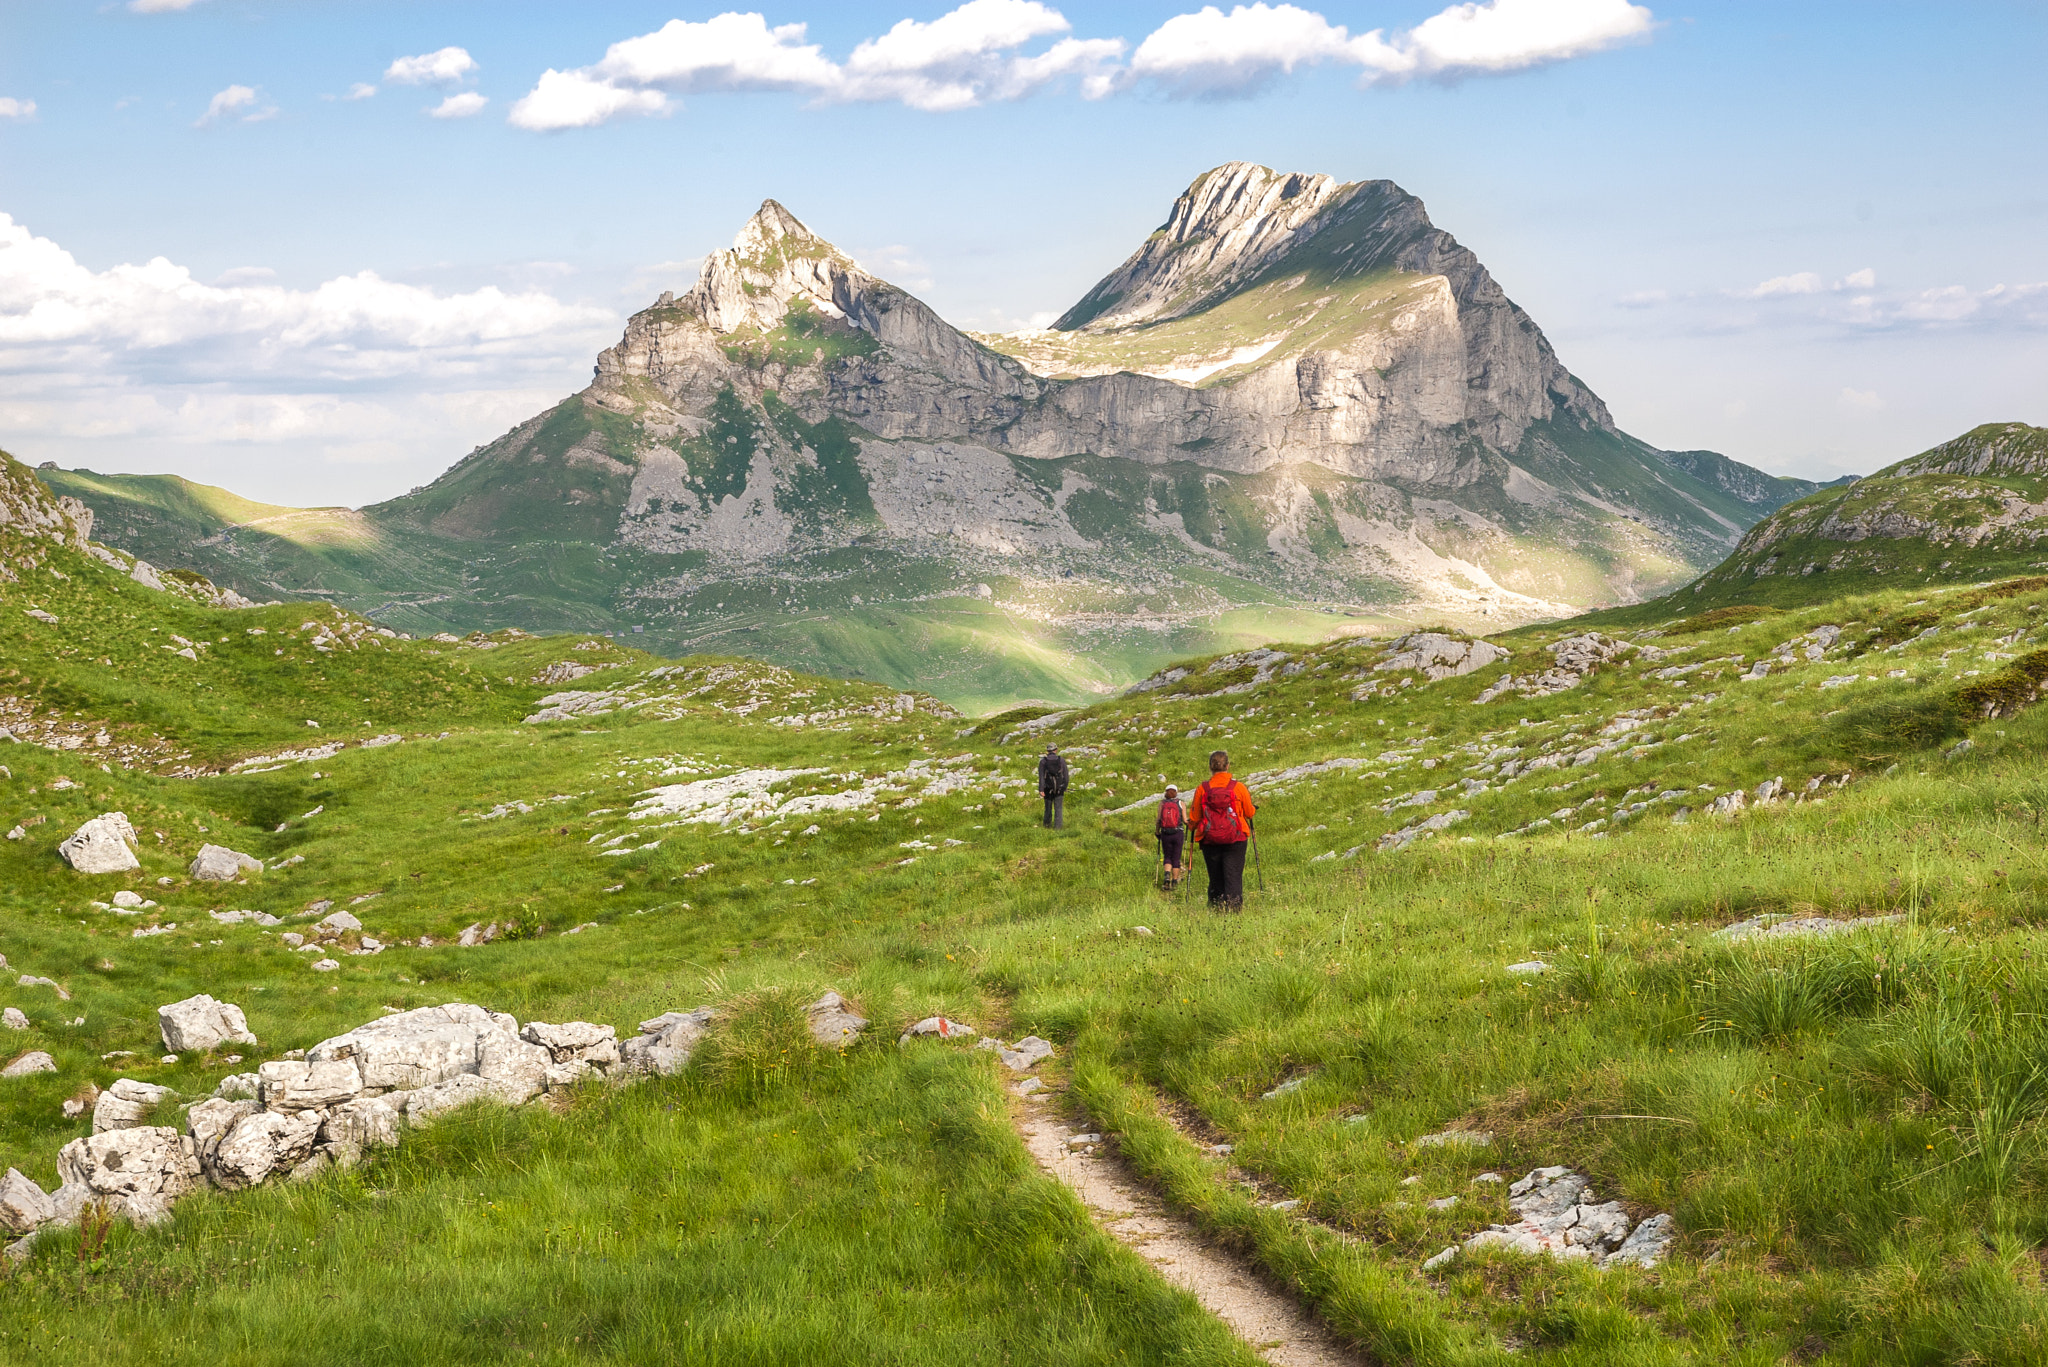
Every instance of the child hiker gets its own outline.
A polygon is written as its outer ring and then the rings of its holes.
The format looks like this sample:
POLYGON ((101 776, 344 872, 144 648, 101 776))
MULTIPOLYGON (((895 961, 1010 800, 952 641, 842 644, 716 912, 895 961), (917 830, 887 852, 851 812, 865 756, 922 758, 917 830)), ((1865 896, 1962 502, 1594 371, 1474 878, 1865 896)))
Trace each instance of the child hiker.
POLYGON ((1156 816, 1155 831, 1160 847, 1166 885, 1170 887, 1179 882, 1186 872, 1183 862, 1186 827, 1185 817, 1176 786, 1168 784, 1156 816))

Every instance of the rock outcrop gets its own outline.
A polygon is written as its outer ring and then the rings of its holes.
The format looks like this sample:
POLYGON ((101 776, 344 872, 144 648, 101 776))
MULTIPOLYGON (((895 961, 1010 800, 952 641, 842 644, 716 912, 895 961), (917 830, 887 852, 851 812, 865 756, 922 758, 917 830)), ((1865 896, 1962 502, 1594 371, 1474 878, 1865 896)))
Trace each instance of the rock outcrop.
POLYGON ((189 866, 188 871, 191 877, 204 881, 232 881, 246 874, 263 872, 263 862, 253 856, 211 843, 203 845, 189 866))
POLYGON ((204 1052, 224 1043, 258 1044, 257 1037, 250 1032, 244 1013, 239 1006, 217 1001, 209 995, 201 994, 160 1008, 158 1012, 160 1035, 168 1053, 204 1052))

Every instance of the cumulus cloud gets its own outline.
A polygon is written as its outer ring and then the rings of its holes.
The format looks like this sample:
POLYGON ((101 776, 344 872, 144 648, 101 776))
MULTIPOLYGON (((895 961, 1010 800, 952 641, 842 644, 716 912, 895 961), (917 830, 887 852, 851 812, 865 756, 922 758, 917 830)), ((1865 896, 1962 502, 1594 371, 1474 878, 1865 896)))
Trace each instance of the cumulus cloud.
POLYGON ((428 116, 440 119, 453 119, 470 117, 482 111, 489 103, 488 98, 476 92, 471 91, 449 95, 438 105, 427 110, 428 116))
POLYGON ((374 85, 362 82, 358 82, 351 85, 348 91, 342 98, 349 101, 357 101, 372 98, 378 93, 378 88, 374 85))
POLYGON ((393 61, 382 76, 386 83, 415 85, 456 83, 479 69, 479 65, 463 47, 449 46, 430 53, 402 57, 393 61))
POLYGON ((972 0, 931 21, 902 20, 882 35, 861 42, 842 65, 807 40, 806 24, 771 25, 758 13, 727 12, 702 22, 671 20, 659 30, 613 44, 597 64, 570 70, 549 69, 511 111, 511 123, 535 131, 594 126, 618 117, 668 112, 671 96, 710 92, 777 91, 808 95, 818 102, 898 102, 923 110, 948 111, 1019 98, 1069 77, 1078 80, 1084 96, 1108 95, 1126 45, 1121 40, 1061 37, 1040 53, 1025 52, 1026 45, 1071 31, 1071 24, 1056 10, 1035 0, 972 0))
POLYGON ((208 284, 166 258, 93 270, 54 243, 0 213, 0 421, 16 451, 69 460, 163 460, 162 450, 187 446, 180 473, 217 476, 256 494, 264 465, 210 465, 221 443, 240 443, 293 470, 270 480, 276 496, 313 497, 306 479, 322 479, 319 498, 366 498, 394 493, 386 478, 357 484, 318 475, 317 463, 411 461, 422 478, 587 381, 590 355, 616 338, 620 315, 610 309, 567 301, 535 288, 436 291, 362 271, 300 290, 280 286, 267 268, 237 267, 208 284))
POLYGON ((1453 5, 1412 29, 1393 33, 1378 29, 1356 36, 1317 13, 1289 4, 1268 5, 1262 1, 1223 11, 1213 5, 1167 20, 1139 45, 1122 80, 1146 83, 1183 98, 1235 98, 1253 94, 1300 67, 1328 62, 1361 67, 1361 84, 1396 84, 1418 78, 1445 80, 1510 72, 1587 55, 1649 34, 1654 20, 1649 9, 1621 0, 1493 0, 1453 5))
POLYGON ((195 127, 206 127, 221 122, 260 122, 276 116, 280 112, 276 106, 263 103, 263 98, 257 89, 242 85, 231 85, 213 96, 206 111, 195 123, 195 127))
POLYGON ((33 99, 24 100, 11 97, 0 97, 0 119, 19 120, 33 119, 38 107, 33 99))

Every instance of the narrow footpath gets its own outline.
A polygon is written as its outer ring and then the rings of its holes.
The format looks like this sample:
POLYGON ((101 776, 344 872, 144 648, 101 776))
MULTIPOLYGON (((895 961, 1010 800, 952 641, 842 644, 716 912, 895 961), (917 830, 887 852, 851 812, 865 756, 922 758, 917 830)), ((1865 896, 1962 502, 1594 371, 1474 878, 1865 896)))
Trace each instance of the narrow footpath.
POLYGON ((1168 1282, 1187 1291, 1275 1367, 1356 1367, 1360 1360, 1341 1346, 1333 1335, 1292 1300, 1269 1287, 1247 1263, 1206 1245, 1194 1227, 1166 1211, 1158 1200, 1137 1186, 1114 1160, 1102 1156, 1095 1145, 1072 1146, 1079 1133, 1057 1118, 1052 1107, 1034 1096, 1012 1111, 1026 1146, 1041 1168, 1074 1191, 1100 1227, 1145 1258, 1168 1282))

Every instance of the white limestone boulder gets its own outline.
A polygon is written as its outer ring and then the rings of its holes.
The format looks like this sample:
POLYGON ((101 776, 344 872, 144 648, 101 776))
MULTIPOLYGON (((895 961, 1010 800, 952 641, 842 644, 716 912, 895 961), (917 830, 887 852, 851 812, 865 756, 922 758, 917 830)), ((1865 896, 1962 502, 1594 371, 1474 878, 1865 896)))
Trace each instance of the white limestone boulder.
POLYGON ((254 857, 225 847, 208 843, 202 846, 187 870, 190 876, 198 880, 228 882, 249 873, 263 872, 263 863, 254 857))
POLYGON ((52 1073, 57 1071, 57 1066, 53 1057, 45 1051, 32 1050, 24 1053, 4 1067, 0 1067, 0 1077, 18 1077, 41 1073, 52 1073))
POLYGON ((435 1084, 412 1091, 407 1098, 405 1114, 409 1123, 416 1126, 428 1124, 441 1115, 478 1101, 505 1104, 508 1094, 504 1085, 471 1073, 457 1075, 435 1084))
POLYGON ((479 1042, 492 1032, 516 1037, 518 1025, 512 1017, 467 1004, 456 1003, 437 1007, 424 1007, 386 1017, 315 1045, 306 1056, 311 1063, 353 1058, 358 1065, 364 1088, 416 1089, 430 1087, 462 1075, 474 1075, 479 1067, 479 1042))
POLYGON ((364 1081, 357 1062, 350 1058, 316 1062, 287 1060, 262 1063, 258 1069, 258 1100, 265 1109, 275 1112, 290 1113, 319 1110, 353 1099, 364 1091, 364 1081))
POLYGON ((158 1008, 160 1033, 166 1052, 177 1054, 207 1052, 220 1044, 229 1042, 256 1045, 260 1043, 250 1030, 242 1009, 237 1005, 218 1001, 205 993, 158 1008))
POLYGON ((80 874, 96 875, 133 871, 141 867, 135 851, 137 841, 135 830, 123 812, 109 812, 87 821, 58 846, 58 853, 80 874))
POLYGON ((158 1104, 173 1095, 170 1088, 121 1077, 100 1093, 93 1106, 93 1131, 95 1135, 140 1126, 158 1104))
POLYGON ((522 1104, 545 1090, 548 1070, 553 1066, 553 1056, 547 1048, 528 1039, 491 1031, 479 1038, 477 1076, 497 1086, 502 1097, 510 1104, 522 1104))
POLYGON ((318 1112, 282 1113, 265 1109, 241 1117, 218 1142, 209 1165, 213 1181, 224 1190, 238 1190, 257 1185, 275 1173, 288 1172, 310 1155, 321 1129, 323 1118, 318 1112))
POLYGON ((153 1223, 167 1215, 169 1203, 205 1183, 193 1139, 168 1126, 138 1126, 72 1140, 59 1151, 57 1163, 62 1184, 53 1201, 56 1219, 75 1219, 78 1210, 95 1201, 139 1224, 153 1223))
POLYGON ((521 1033, 521 1039, 547 1049, 554 1063, 581 1062, 600 1069, 609 1069, 619 1062, 619 1051, 613 1027, 582 1022, 555 1024, 531 1021, 521 1033))
POLYGON ((320 1147, 337 1166, 353 1166, 367 1149, 395 1147, 400 1139, 400 1113, 383 1097, 370 1097, 344 1103, 326 1112, 319 1134, 320 1147))
POLYGON ((36 1183, 10 1167, 0 1182, 0 1231, 19 1236, 29 1234, 53 1218, 55 1211, 49 1196, 36 1183))

